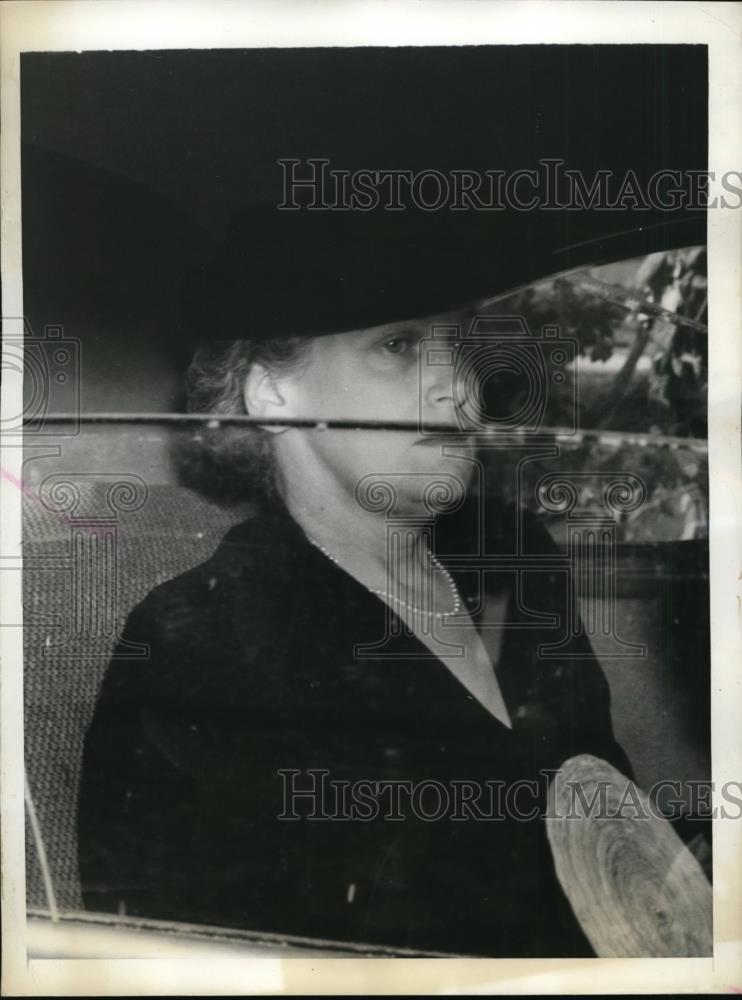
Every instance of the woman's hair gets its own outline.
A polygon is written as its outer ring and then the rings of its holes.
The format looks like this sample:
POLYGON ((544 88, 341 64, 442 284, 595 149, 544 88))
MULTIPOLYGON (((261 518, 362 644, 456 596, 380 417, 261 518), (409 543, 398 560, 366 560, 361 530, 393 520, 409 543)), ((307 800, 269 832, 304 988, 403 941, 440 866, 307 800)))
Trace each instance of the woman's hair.
MULTIPOLYGON (((271 494, 275 486, 275 469, 269 435, 259 428, 234 425, 202 426, 178 447, 180 481, 221 502, 232 502, 271 494)), ((188 412, 238 415, 247 413, 244 395, 245 382, 252 365, 259 364, 272 371, 286 373, 300 369, 313 338, 292 336, 278 339, 218 341, 197 350, 186 375, 187 404, 188 412)))

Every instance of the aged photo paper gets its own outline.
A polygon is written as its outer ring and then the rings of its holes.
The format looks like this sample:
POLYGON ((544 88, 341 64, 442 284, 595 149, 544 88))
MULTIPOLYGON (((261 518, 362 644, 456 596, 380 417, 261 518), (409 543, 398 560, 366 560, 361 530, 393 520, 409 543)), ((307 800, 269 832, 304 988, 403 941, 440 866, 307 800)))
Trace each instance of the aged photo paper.
POLYGON ((742 992, 742 493, 740 419, 742 400, 742 6, 736 3, 449 2, 201 2, 197 0, 8 2, 0 8, 3 353, 0 425, 0 790, 3 993, 17 995, 742 992))

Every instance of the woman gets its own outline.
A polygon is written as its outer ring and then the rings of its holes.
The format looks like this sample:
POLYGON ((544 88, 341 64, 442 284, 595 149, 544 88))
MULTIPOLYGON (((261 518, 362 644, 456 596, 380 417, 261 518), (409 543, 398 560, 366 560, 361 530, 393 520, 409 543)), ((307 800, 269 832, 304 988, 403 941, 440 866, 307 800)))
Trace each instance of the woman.
POLYGON ((462 400, 476 388, 457 385, 455 351, 441 364, 441 351, 427 352, 432 324, 450 327, 458 313, 295 337, 239 339, 201 350, 188 376, 192 409, 251 414, 266 421, 261 432, 211 430, 211 446, 229 463, 252 463, 252 481, 262 481, 256 514, 230 532, 210 560, 155 590, 130 616, 123 640, 149 644, 150 657, 144 664, 113 660, 86 740, 79 820, 81 869, 86 905, 95 910, 433 952, 525 956, 589 955, 592 953, 557 883, 541 818, 549 773, 574 753, 591 752, 629 773, 629 763, 613 739, 607 683, 585 639, 572 660, 544 659, 538 647, 556 640, 553 621, 566 620, 566 581, 537 561, 555 550, 546 532, 521 511, 500 508, 488 497, 471 430, 457 434, 462 400), (406 421, 422 430, 318 430, 277 420, 406 421), (519 538, 519 558, 532 560, 533 573, 503 561, 519 538), (255 476, 256 434, 262 475, 255 476))

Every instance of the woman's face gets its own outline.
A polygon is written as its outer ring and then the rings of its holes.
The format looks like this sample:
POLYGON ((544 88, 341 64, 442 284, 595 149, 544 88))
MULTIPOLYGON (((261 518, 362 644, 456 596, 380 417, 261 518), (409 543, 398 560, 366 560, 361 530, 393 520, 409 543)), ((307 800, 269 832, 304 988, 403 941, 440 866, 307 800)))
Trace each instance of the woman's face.
MULTIPOLYGON (((281 376, 276 385, 282 401, 280 415, 297 418, 408 421, 420 427, 419 431, 336 430, 320 431, 293 428, 275 437, 276 451, 280 469, 295 476, 308 462, 352 492, 364 476, 387 477, 397 490, 412 500, 432 481, 455 475, 464 488, 471 477, 473 451, 463 436, 446 443, 422 431, 430 423, 458 426, 454 389, 453 343, 437 335, 431 345, 431 318, 387 325, 313 339, 304 362, 290 375, 281 376)), ((442 325, 446 317, 434 320, 442 325)))

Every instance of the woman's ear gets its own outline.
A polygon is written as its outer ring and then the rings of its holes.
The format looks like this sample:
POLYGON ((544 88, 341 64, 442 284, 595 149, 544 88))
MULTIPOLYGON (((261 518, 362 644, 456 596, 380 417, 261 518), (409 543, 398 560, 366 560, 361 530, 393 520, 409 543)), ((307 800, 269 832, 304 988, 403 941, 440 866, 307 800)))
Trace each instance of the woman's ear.
MULTIPOLYGON (((267 368, 260 364, 252 364, 244 383, 243 391, 246 410, 249 415, 259 417, 279 417, 285 415, 286 402, 281 392, 274 374, 267 368)), ((269 426, 265 429, 277 434, 287 428, 269 426)))

